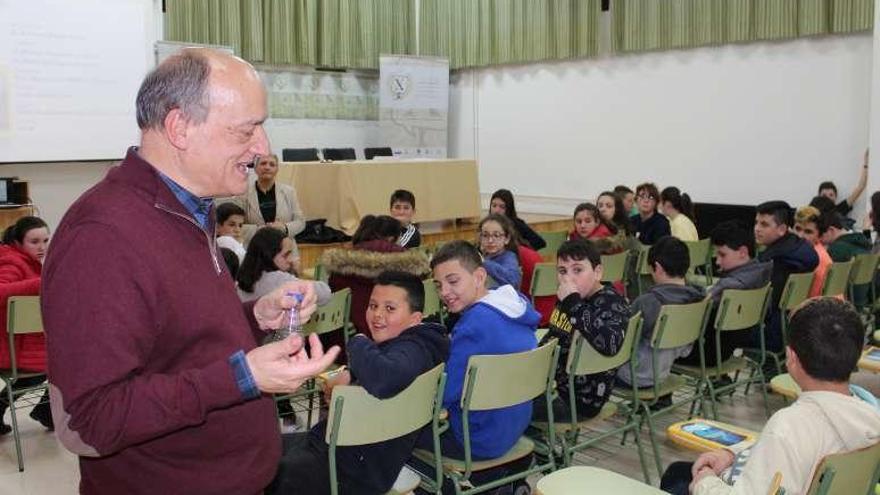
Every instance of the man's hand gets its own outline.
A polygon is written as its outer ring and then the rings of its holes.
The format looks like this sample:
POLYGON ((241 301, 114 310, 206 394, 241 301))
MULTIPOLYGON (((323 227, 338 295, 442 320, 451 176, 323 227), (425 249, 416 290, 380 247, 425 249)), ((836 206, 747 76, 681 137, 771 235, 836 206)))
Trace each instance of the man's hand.
POLYGON ((274 342, 255 348, 246 354, 246 360, 257 386, 260 391, 268 393, 291 393, 300 387, 306 380, 315 376, 331 365, 340 352, 339 346, 333 346, 325 354, 317 334, 309 335, 309 341, 311 352, 311 357, 304 347, 304 340, 300 335, 295 334, 279 342, 274 342))
POLYGON ((733 453, 727 450, 721 449, 701 454, 695 462, 692 469, 692 474, 695 479, 699 472, 705 468, 709 468, 715 475, 720 475, 722 471, 733 464, 735 457, 733 453))
POLYGON ((297 306, 299 313, 299 324, 304 324, 317 309, 317 297, 315 293, 313 283, 308 281, 293 281, 286 283, 274 291, 260 298, 254 306, 254 315, 261 329, 276 329, 286 325, 286 317, 290 308, 297 306), (296 298, 290 294, 302 294, 302 301, 298 303, 296 298))

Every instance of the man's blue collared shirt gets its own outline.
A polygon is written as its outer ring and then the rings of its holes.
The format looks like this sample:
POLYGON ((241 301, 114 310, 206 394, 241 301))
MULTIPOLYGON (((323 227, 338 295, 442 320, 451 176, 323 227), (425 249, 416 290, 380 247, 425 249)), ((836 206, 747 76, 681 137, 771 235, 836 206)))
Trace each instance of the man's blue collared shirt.
POLYGON ((209 223, 209 217, 214 200, 211 198, 200 198, 184 188, 170 178, 160 172, 159 176, 180 202, 193 217, 203 229, 207 230, 209 223))

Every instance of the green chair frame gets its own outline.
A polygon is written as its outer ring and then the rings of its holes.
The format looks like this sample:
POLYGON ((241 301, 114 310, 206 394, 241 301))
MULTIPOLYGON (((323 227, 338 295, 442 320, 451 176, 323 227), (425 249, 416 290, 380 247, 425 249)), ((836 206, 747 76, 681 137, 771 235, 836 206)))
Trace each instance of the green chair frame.
POLYGON ((424 307, 422 312, 425 317, 436 315, 438 318, 441 324, 444 324, 446 317, 444 305, 441 302, 437 288, 432 279, 423 280, 424 292, 424 307))
POLYGON ((690 403, 693 411, 696 401, 703 401, 700 379, 677 374, 673 372, 663 381, 659 381, 658 352, 696 343, 701 339, 709 318, 712 299, 708 299, 688 304, 672 304, 662 306, 651 335, 653 387, 638 389, 635 378, 638 361, 638 352, 634 350, 630 364, 630 371, 633 378, 631 387, 615 389, 614 393, 631 403, 632 410, 639 411, 642 420, 647 423, 658 475, 662 477, 663 469, 652 418, 668 413, 684 404, 690 403), (660 398, 686 388, 689 384, 695 388, 692 397, 679 401, 672 400, 671 405, 655 411, 650 409, 657 404, 660 398))
POLYGON ((807 495, 873 495, 880 475, 880 442, 871 446, 850 452, 827 455, 821 460, 814 473, 807 495))
POLYGON ((705 238, 697 241, 684 241, 684 244, 688 247, 690 262, 688 273, 688 279, 698 283, 696 285, 707 286, 712 285, 713 281, 713 272, 714 262, 712 254, 713 249, 710 238, 705 238), (704 273, 705 279, 696 275, 696 268, 702 268, 704 273))
POLYGON ((846 297, 848 294, 850 276, 853 269, 854 261, 851 260, 843 262, 836 262, 832 263, 828 270, 822 292, 822 296, 828 296, 835 297, 839 296, 846 297))
POLYGON ((874 310, 874 302, 876 301, 875 278, 878 267, 880 264, 880 253, 875 254, 870 253, 856 255, 853 259, 854 263, 850 276, 849 287, 849 299, 863 315, 866 326, 866 334, 870 335, 873 331, 875 323, 874 310), (856 297, 857 291, 865 290, 866 300, 861 301, 856 297))
POLYGON ((321 263, 317 263, 314 268, 314 275, 313 277, 315 281, 319 281, 321 282, 328 283, 330 274, 326 267, 321 263))
POLYGON ((534 304, 536 297, 553 296, 557 294, 558 287, 557 266, 555 262, 542 262, 535 264, 531 281, 530 290, 532 304, 534 304))
POLYGON ((572 466, 554 472, 538 480, 536 487, 536 494, 541 495, 601 494, 617 493, 623 495, 662 495, 666 493, 648 484, 641 483, 625 476, 608 470, 593 466, 572 466))
POLYGON ((791 313, 808 298, 815 276, 815 272, 808 272, 806 273, 790 274, 787 279, 780 299, 778 307, 781 313, 781 327, 783 342, 783 350, 778 353, 772 351, 768 353, 774 361, 778 374, 784 373, 783 367, 785 360, 785 353, 784 348, 787 344, 788 336, 788 326, 791 313))
POLYGON ((619 253, 606 255, 601 255, 601 263, 603 271, 602 280, 603 283, 610 284, 617 282, 624 282, 624 297, 626 297, 626 276, 630 258, 630 254, 627 249, 619 253))
MULTIPOLYGON (((596 417, 580 421, 572 413, 570 422, 559 422, 555 423, 557 444, 555 449, 561 457, 564 466, 571 466, 574 454, 591 447, 608 437, 633 430, 645 483, 651 483, 651 480, 639 433, 640 423, 636 409, 622 411, 627 418, 622 426, 604 430, 579 441, 580 436, 616 414, 620 408, 613 401, 608 401, 596 417)), ((628 363, 636 351, 641 335, 643 321, 640 312, 630 317, 621 349, 615 356, 605 356, 596 351, 579 333, 575 333, 565 366, 568 377, 567 387, 569 400, 569 411, 576 412, 576 398, 575 381, 576 377, 614 370, 628 363)), ((541 422, 532 425, 546 434, 548 424, 541 422)))
POLYGON ((438 419, 441 411, 445 379, 444 364, 440 364, 416 378, 408 387, 392 398, 378 399, 372 396, 359 386, 340 386, 334 387, 331 398, 325 439, 329 447, 328 453, 331 495, 338 495, 338 474, 336 462, 336 451, 338 446, 352 446, 376 443, 398 438, 416 431, 438 419))
POLYGON ((707 395, 710 399, 712 419, 718 420, 717 405, 719 395, 729 391, 733 391, 741 384, 760 383, 764 402, 765 414, 769 417, 769 406, 764 382, 763 367, 766 358, 764 332, 764 323, 770 300, 771 286, 768 284, 761 288, 748 290, 728 289, 723 292, 714 324, 715 337, 715 348, 710 351, 715 352, 716 364, 710 367, 705 366, 705 353, 709 351, 705 347, 705 335, 700 336, 699 343, 700 366, 674 365, 675 370, 698 379, 702 386, 700 393, 704 399, 707 395), (722 332, 744 330, 755 327, 759 330, 760 352, 756 352, 757 359, 746 356, 732 356, 726 360, 721 361, 721 336, 722 332), (717 387, 712 380, 735 372, 732 383, 717 387), (750 370, 748 377, 740 381, 739 375, 742 370, 750 370))
POLYGON ((24 470, 23 455, 21 445, 21 439, 16 410, 36 405, 41 401, 42 393, 46 391, 48 387, 47 381, 37 385, 19 388, 13 390, 13 386, 18 379, 45 376, 45 373, 37 373, 25 372, 18 369, 14 340, 16 335, 21 335, 43 333, 39 296, 10 296, 7 302, 7 323, 8 345, 10 356, 10 368, 0 370, 0 376, 6 388, 6 400, 9 405, 14 440, 19 473, 24 470), (21 399, 25 406, 16 406, 16 400, 21 399))
POLYGON ((636 257, 634 276, 636 280, 636 285, 638 292, 636 296, 644 293, 653 285, 652 270, 648 262, 648 254, 650 247, 644 245, 640 247, 636 257))
POLYGON ((569 232, 564 230, 559 231, 539 232, 539 235, 546 241, 546 246, 538 251, 544 261, 554 260, 559 247, 568 239, 569 232))
MULTIPOLYGON (((320 335, 337 331, 342 331, 346 345, 352 330, 349 318, 351 302, 351 288, 344 288, 331 294, 331 299, 324 305, 319 307, 307 323, 303 324, 302 331, 304 337, 314 333, 320 335)), ((321 391, 314 378, 307 381, 301 389, 291 394, 275 395, 275 401, 280 402, 303 397, 308 397, 307 424, 311 424, 315 396, 321 391)))
MULTIPOLYGON (((473 472, 501 465, 501 461, 476 461, 472 460, 469 427, 469 415, 471 411, 498 409, 530 401, 542 395, 548 408, 550 445, 555 443, 552 412, 552 396, 555 389, 555 373, 558 356, 557 339, 552 340, 536 349, 517 353, 497 355, 475 355, 470 357, 464 380, 461 402, 465 459, 461 461, 442 457, 440 446, 440 434, 450 426, 447 421, 432 423, 433 443, 433 453, 417 449, 413 454, 434 467, 436 477, 432 478, 420 473, 423 489, 432 493, 440 493, 444 476, 452 481, 456 495, 468 495, 485 492, 516 481, 525 479, 533 474, 553 471, 556 467, 554 455, 547 455, 547 462, 533 462, 527 469, 481 485, 474 485, 470 477, 473 472)), ((524 435, 512 450, 521 450, 524 456, 514 457, 502 456, 503 463, 512 462, 534 452, 535 444, 524 435)))

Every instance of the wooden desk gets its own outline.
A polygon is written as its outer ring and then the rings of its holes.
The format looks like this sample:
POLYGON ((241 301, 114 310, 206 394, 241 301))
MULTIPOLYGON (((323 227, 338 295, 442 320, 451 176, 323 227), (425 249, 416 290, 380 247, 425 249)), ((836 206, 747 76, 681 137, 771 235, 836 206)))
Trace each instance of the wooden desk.
POLYGON ((287 162, 280 164, 276 182, 294 185, 301 208, 308 219, 326 218, 329 226, 340 229, 351 235, 356 229, 362 217, 368 214, 388 214, 390 196, 395 189, 408 189, 416 196, 416 209, 414 221, 418 223, 478 217, 481 211, 477 167, 475 160, 450 160, 421 161, 361 161, 326 163, 311 162, 295 163, 287 162))
POLYGON ((20 218, 26 216, 30 216, 34 214, 32 206, 18 206, 20 207, 4 208, 0 208, 0 232, 5 231, 8 227, 12 225, 20 218))
MULTIPOLYGON (((420 224, 420 231, 422 238, 422 246, 428 246, 441 242, 447 242, 453 240, 464 240, 476 242, 478 220, 446 220, 437 222, 428 222, 420 224)), ((527 222, 535 231, 540 232, 556 231, 570 229, 572 222, 571 218, 566 216, 535 214, 522 214, 521 218, 527 222)), ((303 244, 298 244, 302 269, 312 269, 325 249, 351 247, 351 243, 316 244, 303 244)), ((487 212, 479 212, 484 215, 487 212)))

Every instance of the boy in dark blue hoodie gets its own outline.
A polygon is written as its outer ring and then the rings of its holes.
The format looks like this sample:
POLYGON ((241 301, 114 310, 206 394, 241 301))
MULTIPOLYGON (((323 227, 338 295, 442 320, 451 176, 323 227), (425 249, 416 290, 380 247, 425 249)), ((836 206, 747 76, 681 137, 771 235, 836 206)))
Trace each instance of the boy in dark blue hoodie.
MULTIPOLYGON (((463 384, 469 358, 473 355, 492 355, 516 353, 536 348, 535 330, 540 317, 527 300, 511 285, 504 285, 494 290, 486 289, 487 271, 483 268, 480 254, 474 246, 464 241, 454 241, 444 245, 431 260, 434 280, 441 298, 450 312, 460 316, 452 329, 450 352, 446 370, 447 376, 443 405, 448 410, 450 427, 441 437, 441 447, 444 457, 464 458, 461 402, 463 384)), ((498 409, 470 412, 469 426, 471 451, 473 459, 487 459, 501 456, 514 446, 529 424, 532 414, 532 402, 528 402, 498 409)), ((420 447, 431 448, 430 435, 425 434, 419 441, 420 447)))
MULTIPOLYGON (((765 332, 767 349, 777 353, 782 351, 783 345, 781 330, 781 314, 778 307, 784 286, 790 274, 812 272, 820 262, 815 250, 809 243, 790 232, 793 222, 793 211, 789 204, 783 201, 769 201, 758 205, 754 229, 756 244, 765 246, 764 251, 760 252, 757 257, 760 262, 772 261, 773 265, 771 277, 772 291, 765 332)), ((758 347, 759 343, 754 341, 753 346, 758 347)))
MULTIPOLYGON (((417 277, 409 273, 386 271, 377 277, 366 312, 366 319, 373 339, 357 333, 347 344, 349 369, 339 373, 326 382, 325 392, 328 397, 335 385, 359 384, 370 394, 380 399, 393 397, 410 385, 418 376, 444 361, 449 353, 449 343, 440 324, 421 323, 425 297, 423 282, 417 277)), ((390 490, 404 464, 411 454, 420 432, 416 432, 395 439, 370 445, 338 447, 336 456, 340 494, 383 494, 390 490)), ((325 494, 330 492, 328 447, 325 441, 326 421, 321 421, 309 432, 284 436, 284 453, 275 479, 266 494, 325 494)))

